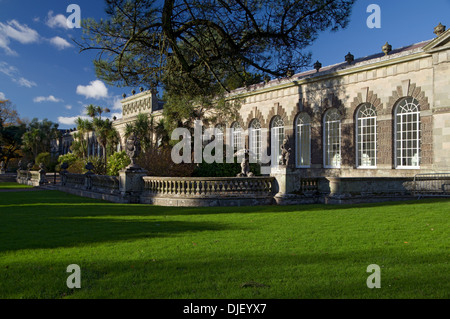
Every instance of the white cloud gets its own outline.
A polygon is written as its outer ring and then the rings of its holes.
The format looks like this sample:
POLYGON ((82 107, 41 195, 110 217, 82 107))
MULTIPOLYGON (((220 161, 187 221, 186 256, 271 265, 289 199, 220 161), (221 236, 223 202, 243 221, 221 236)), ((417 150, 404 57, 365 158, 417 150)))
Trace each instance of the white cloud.
POLYGON ((58 117, 58 123, 65 125, 75 125, 75 121, 77 120, 78 116, 74 116, 76 117, 58 117))
POLYGON ((114 100, 112 109, 115 110, 122 110, 122 104, 121 102, 122 98, 118 96, 114 97, 114 100))
POLYGON ((3 31, 6 36, 20 42, 20 43, 25 44, 36 42, 39 40, 39 34, 34 30, 30 28, 25 24, 21 24, 15 20, 7 21, 7 25, 0 23, 0 27, 3 31))
POLYGON ((39 41, 40 37, 37 31, 30 28, 25 24, 21 24, 16 20, 10 20, 5 24, 0 21, 0 48, 3 48, 6 54, 9 55, 18 56, 17 52, 13 50, 9 47, 10 43, 10 38, 24 44, 34 43, 39 41))
POLYGON ((67 105, 64 107, 68 110, 71 110, 72 108, 72 106, 71 105, 67 105))
POLYGON ((62 50, 67 48, 72 47, 72 44, 71 44, 66 40, 58 36, 56 36, 50 39, 49 40, 50 43, 55 46, 58 50, 62 50))
POLYGON ((0 100, 5 100, 6 98, 5 94, 2 92, 0 92, 0 100))
POLYGON ((33 100, 35 103, 48 102, 55 102, 55 103, 59 102, 63 102, 63 100, 58 98, 56 98, 52 95, 51 95, 47 97, 40 96, 33 99, 33 100))
POLYGON ((49 11, 48 13, 47 22, 46 21, 47 26, 51 27, 52 28, 60 28, 69 29, 69 27, 67 24, 67 19, 64 15, 60 14, 53 16, 53 11, 49 11))
POLYGON ((21 86, 29 88, 36 86, 38 85, 33 81, 28 80, 22 77, 21 77, 17 79, 12 79, 13 81, 14 82, 21 86))
POLYGON ((0 27, 0 48, 4 49, 4 50, 7 55, 16 56, 17 56, 17 52, 16 52, 9 47, 9 44, 10 42, 8 38, 5 33, 4 35, 1 26, 0 27))
POLYGON ((78 115, 80 116, 66 117, 61 116, 57 118, 59 124, 66 125, 75 125, 75 121, 79 118, 86 119, 90 119, 88 116, 84 115, 78 115))
POLYGON ((11 80, 21 86, 22 86, 30 88, 38 85, 34 82, 26 79, 20 76, 20 74, 19 70, 15 67, 5 62, 0 62, 0 73, 2 73, 6 75, 11 78, 11 80))
POLYGON ((0 72, 10 77, 14 77, 17 73, 18 75, 18 70, 16 67, 12 66, 5 62, 0 62, 0 72))
POLYGON ((99 80, 94 80, 96 81, 91 81, 89 85, 87 86, 78 85, 76 92, 77 94, 85 96, 87 98, 92 98, 96 99, 107 98, 108 96, 108 90, 104 83, 103 82, 99 80))

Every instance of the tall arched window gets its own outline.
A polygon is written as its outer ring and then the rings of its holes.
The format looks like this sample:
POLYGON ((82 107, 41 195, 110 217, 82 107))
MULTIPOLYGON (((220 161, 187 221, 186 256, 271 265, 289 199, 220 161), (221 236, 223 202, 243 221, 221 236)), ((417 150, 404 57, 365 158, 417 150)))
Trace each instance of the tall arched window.
POLYGON ((277 166, 282 164, 281 151, 281 147, 283 143, 285 135, 284 132, 284 122, 280 116, 275 116, 272 121, 271 130, 271 160, 272 166, 277 166))
POLYGON ((243 149, 242 136, 242 129, 239 123, 238 122, 234 122, 232 126, 231 129, 232 127, 232 147, 234 152, 236 152, 243 149))
POLYGON ((297 117, 296 126, 296 166, 300 168, 303 167, 310 167, 311 161, 311 120, 308 114, 302 113, 297 117))
POLYGON ((356 114, 356 122, 357 144, 356 142, 357 167, 368 168, 372 168, 376 167, 377 138, 377 115, 375 107, 368 103, 366 103, 360 106, 356 114))
POLYGON ((218 144, 221 145, 223 143, 224 139, 223 140, 225 128, 223 124, 219 124, 215 126, 214 135, 215 135, 215 139, 217 139, 218 144))
POLYGON ((397 105, 395 111, 395 149, 396 159, 395 164, 397 168, 419 168, 420 164, 420 110, 419 103, 416 99, 409 97, 401 100, 397 105))
POLYGON ((324 121, 324 168, 340 168, 341 162, 341 124, 340 115, 337 109, 331 109, 325 114, 324 121))
POLYGON ((253 156, 257 157, 253 159, 253 161, 251 157, 251 162, 254 161, 260 163, 261 159, 262 144, 261 135, 261 124, 259 120, 258 119, 254 119, 250 124, 249 135, 249 143, 251 155, 253 158, 253 156))

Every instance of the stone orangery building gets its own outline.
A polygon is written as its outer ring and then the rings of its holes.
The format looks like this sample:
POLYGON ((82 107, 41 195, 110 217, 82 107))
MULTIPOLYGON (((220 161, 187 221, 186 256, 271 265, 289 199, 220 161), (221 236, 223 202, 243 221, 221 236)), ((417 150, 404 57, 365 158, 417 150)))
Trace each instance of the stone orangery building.
MULTIPOLYGON (((405 181, 411 181, 416 174, 450 172, 450 31, 440 24, 435 29, 436 38, 394 50, 388 43, 380 47, 380 52, 364 58, 355 58, 349 52, 345 57, 345 62, 334 65, 322 67, 319 61, 315 63, 314 70, 236 90, 229 95, 230 99, 238 97, 242 100, 237 122, 216 122, 216 128, 231 128, 231 134, 228 138, 235 149, 246 148, 255 153, 260 161, 266 152, 271 160, 264 172, 277 178, 279 194, 295 194, 305 189, 305 182, 326 178, 326 183, 317 187, 327 189, 332 193, 366 192, 370 194, 381 192, 400 193, 405 190, 405 181), (285 138, 290 152, 287 163, 281 159, 282 145, 285 138)), ((140 113, 153 114, 157 118, 162 116, 161 105, 153 93, 142 90, 123 99, 123 118, 114 122, 124 141, 123 133, 126 123, 131 121, 140 113)))

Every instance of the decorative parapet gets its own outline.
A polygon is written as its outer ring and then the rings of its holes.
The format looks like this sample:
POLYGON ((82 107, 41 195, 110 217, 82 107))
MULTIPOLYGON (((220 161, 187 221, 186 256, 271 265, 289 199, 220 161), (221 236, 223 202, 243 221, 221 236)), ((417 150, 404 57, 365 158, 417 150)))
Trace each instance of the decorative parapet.
POLYGON ((48 183, 45 170, 41 169, 40 171, 22 170, 18 170, 16 179, 17 183, 32 186, 39 186, 48 183))
POLYGON ((272 196, 274 177, 245 177, 241 178, 237 177, 198 178, 192 178, 188 177, 184 178, 170 177, 143 177, 145 185, 144 190, 150 194, 157 195, 187 197, 230 197, 253 196, 272 196))
POLYGON ((243 206, 268 205, 273 204, 273 191, 275 179, 272 177, 230 177, 205 178, 194 178, 188 177, 184 178, 170 177, 147 177, 143 177, 144 185, 144 191, 141 197, 141 202, 150 204, 166 206, 243 206))
POLYGON ((118 194, 119 192, 119 177, 115 176, 90 175, 89 177, 91 181, 90 185, 92 190, 96 190, 112 194, 118 194))

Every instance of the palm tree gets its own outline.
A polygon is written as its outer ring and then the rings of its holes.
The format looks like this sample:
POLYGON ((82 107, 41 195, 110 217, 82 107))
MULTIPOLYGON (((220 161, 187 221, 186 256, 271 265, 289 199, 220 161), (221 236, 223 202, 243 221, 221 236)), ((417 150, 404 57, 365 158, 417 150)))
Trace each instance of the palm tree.
POLYGON ((78 132, 74 134, 74 138, 78 140, 78 144, 76 143, 72 144, 72 150, 76 152, 75 149, 78 149, 78 153, 79 151, 83 157, 84 158, 86 158, 88 154, 88 141, 86 137, 88 133, 93 131, 93 127, 91 122, 87 119, 83 119, 79 117, 75 122, 77 126, 77 130, 78 132))
POLYGON ((154 121, 154 117, 151 115, 149 118, 147 114, 139 113, 134 123, 127 124, 125 130, 125 137, 128 138, 132 133, 141 141, 141 146, 144 152, 152 148, 153 146, 154 121))
POLYGON ((99 118, 94 118, 93 121, 93 125, 97 139, 98 143, 102 146, 103 150, 103 154, 105 163, 105 170, 107 166, 107 146, 114 137, 115 136, 117 136, 117 132, 113 126, 113 122, 108 119, 104 120, 102 120, 99 118))
POLYGON ((97 107, 92 104, 91 104, 87 106, 86 107, 86 112, 89 117, 94 118, 96 117, 97 113, 97 107))

